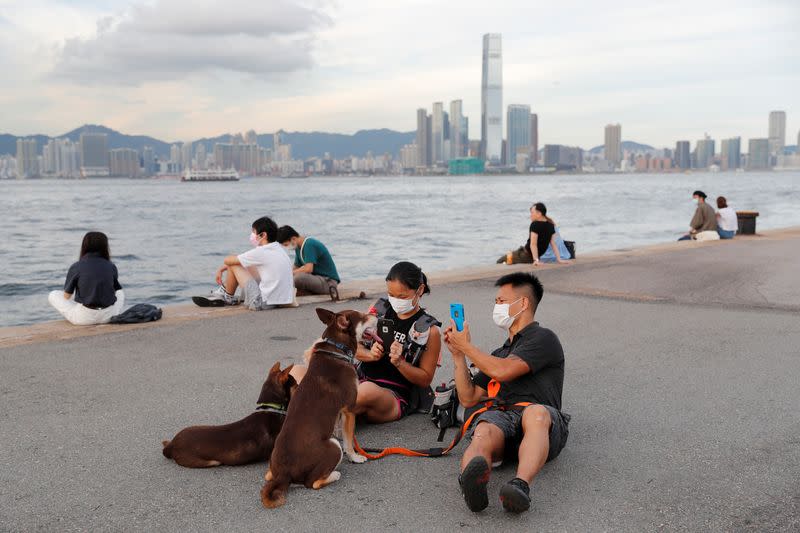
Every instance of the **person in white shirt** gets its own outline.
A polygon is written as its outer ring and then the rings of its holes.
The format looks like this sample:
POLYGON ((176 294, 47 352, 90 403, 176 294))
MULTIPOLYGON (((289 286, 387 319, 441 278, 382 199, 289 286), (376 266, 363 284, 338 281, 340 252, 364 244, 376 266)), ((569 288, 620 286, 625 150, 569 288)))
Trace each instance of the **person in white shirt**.
POLYGON ((717 232, 721 239, 732 239, 738 230, 738 219, 735 210, 727 205, 727 201, 725 197, 719 196, 716 201, 719 210, 716 214, 717 224, 717 232))
POLYGON ((253 222, 249 239, 254 248, 239 255, 228 255, 216 273, 216 281, 219 286, 209 297, 194 297, 192 301, 201 306, 217 306, 236 305, 243 302, 251 310, 260 310, 283 306, 293 306, 295 294, 292 270, 292 262, 277 241, 278 226, 270 217, 262 217, 253 222), (241 288, 242 298, 235 297, 238 288, 241 288))

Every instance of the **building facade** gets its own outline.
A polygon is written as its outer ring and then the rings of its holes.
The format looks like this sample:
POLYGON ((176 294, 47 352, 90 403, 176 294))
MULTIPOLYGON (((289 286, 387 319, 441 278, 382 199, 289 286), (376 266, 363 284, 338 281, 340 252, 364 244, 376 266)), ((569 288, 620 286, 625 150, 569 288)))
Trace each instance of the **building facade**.
POLYGON ((747 167, 748 170, 761 170, 770 168, 770 147, 768 138, 761 138, 757 139, 749 139, 747 167))
POLYGON ((713 163, 715 152, 715 141, 706 135, 705 138, 697 141, 695 151, 695 161, 694 168, 702 169, 707 168, 713 163))
POLYGON ((506 148, 507 152, 505 162, 508 165, 517 165, 517 157, 518 153, 530 154, 530 106, 526 105, 512 104, 508 106, 506 119, 507 125, 506 148))
POLYGON ((417 129, 416 136, 417 156, 417 165, 420 166, 426 167, 430 166, 430 154, 428 150, 428 115, 426 109, 420 107, 417 111, 417 129))
POLYGON ((133 178, 139 176, 139 156, 137 150, 126 148, 117 148, 109 151, 110 176, 113 176, 133 178))
POLYGON ((108 144, 108 136, 104 133, 82 133, 80 136, 81 172, 82 176, 87 177, 98 176, 96 177, 109 176, 108 144))
POLYGON ((691 167, 691 160, 690 141, 677 141, 674 157, 675 161, 675 166, 683 170, 690 169, 691 167))
POLYGON ((501 164, 503 136, 502 117, 502 39, 500 34, 484 34, 483 39, 481 102, 481 157, 491 164, 496 165, 501 164))
POLYGON ((769 115, 768 137, 770 154, 775 155, 781 155, 785 146, 786 128, 786 115, 785 111, 772 111, 769 115))
POLYGON ((720 161, 722 170, 734 170, 740 168, 741 164, 741 141, 740 137, 731 138, 722 140, 721 147, 720 161))
POLYGON ((539 138, 538 133, 538 115, 533 112, 530 116, 530 163, 535 166, 538 162, 539 143, 538 142, 539 138))
POLYGON ((578 170, 582 168, 583 152, 579 147, 571 147, 560 145, 544 145, 544 165, 559 170, 578 170))
POLYGON ((466 155, 466 147, 468 140, 465 134, 466 124, 465 118, 463 115, 462 100, 455 100, 450 102, 449 125, 449 129, 450 151, 449 158, 452 159, 463 157, 466 155))
POLYGON ((621 129, 621 124, 610 124, 605 126, 604 145, 604 150, 605 158, 609 163, 612 169, 617 169, 620 165, 622 158, 621 129))
POLYGON ((40 171, 38 161, 38 144, 36 139, 17 139, 16 144, 16 164, 17 176, 21 178, 39 177, 40 171))

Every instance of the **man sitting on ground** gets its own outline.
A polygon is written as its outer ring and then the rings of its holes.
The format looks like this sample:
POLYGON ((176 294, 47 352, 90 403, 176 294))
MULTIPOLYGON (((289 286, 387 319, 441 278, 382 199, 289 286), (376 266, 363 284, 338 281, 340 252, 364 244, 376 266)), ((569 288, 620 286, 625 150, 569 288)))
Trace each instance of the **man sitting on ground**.
POLYGON ((294 266, 293 271, 294 283, 298 290, 298 295, 317 294, 323 294, 330 295, 332 300, 338 300, 338 286, 340 279, 333 258, 325 245, 315 238, 303 236, 290 226, 286 225, 278 229, 278 242, 290 253, 294 253, 294 266))
POLYGON ((488 506, 487 486, 492 466, 518 455, 517 475, 500 489, 500 500, 505 510, 518 513, 530 507, 529 485, 546 462, 557 458, 568 437, 569 415, 561 412, 562 387, 564 376, 564 357, 562 347, 556 335, 533 320, 543 293, 542 285, 533 274, 518 272, 501 277, 495 284, 498 288, 493 315, 494 323, 508 332, 505 344, 488 355, 471 343, 469 326, 465 323, 460 333, 452 325, 445 330, 445 341, 453 356, 456 388, 460 403, 469 411, 488 397, 495 398, 496 406, 476 415, 467 433, 472 441, 462 456, 459 480, 465 500, 471 511, 479 512, 488 506), (474 363, 479 372, 472 377, 466 359, 474 363), (497 409, 496 404, 507 407, 497 409))
POLYGON ((690 232, 677 240, 681 241, 694 239, 699 234, 706 231, 717 232, 717 227, 716 214, 714 209, 706 203, 706 194, 702 191, 698 190, 693 192, 693 201, 697 207, 690 223, 690 232))
POLYGON ((223 264, 216 272, 216 281, 220 286, 208 297, 193 297, 193 301, 200 306, 214 306, 237 305, 242 301, 235 297, 237 288, 241 287, 243 300, 250 310, 261 310, 281 306, 293 306, 295 292, 293 283, 291 262, 277 242, 278 225, 268 217, 262 217, 253 222, 249 239, 254 248, 239 255, 231 255, 225 258, 223 264))

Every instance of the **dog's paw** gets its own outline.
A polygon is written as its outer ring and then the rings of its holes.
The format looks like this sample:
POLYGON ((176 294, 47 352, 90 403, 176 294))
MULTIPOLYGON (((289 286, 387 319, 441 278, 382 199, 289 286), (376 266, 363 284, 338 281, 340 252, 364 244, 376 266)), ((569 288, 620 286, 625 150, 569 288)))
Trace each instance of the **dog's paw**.
POLYGON ((348 459, 353 463, 359 464, 363 463, 367 461, 367 459, 365 456, 355 453, 351 453, 353 454, 348 454, 348 459))

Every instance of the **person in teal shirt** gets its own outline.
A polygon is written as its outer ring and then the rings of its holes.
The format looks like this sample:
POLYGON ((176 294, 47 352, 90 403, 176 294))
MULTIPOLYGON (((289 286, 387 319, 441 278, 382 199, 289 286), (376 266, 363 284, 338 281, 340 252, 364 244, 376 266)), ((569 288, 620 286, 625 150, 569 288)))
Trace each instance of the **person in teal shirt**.
POLYGON ((295 286, 299 296, 311 294, 329 294, 334 301, 338 299, 338 286, 340 278, 331 254, 323 243, 312 237, 303 236, 290 226, 286 225, 279 228, 277 241, 290 253, 294 252, 294 266, 293 273, 295 286))

